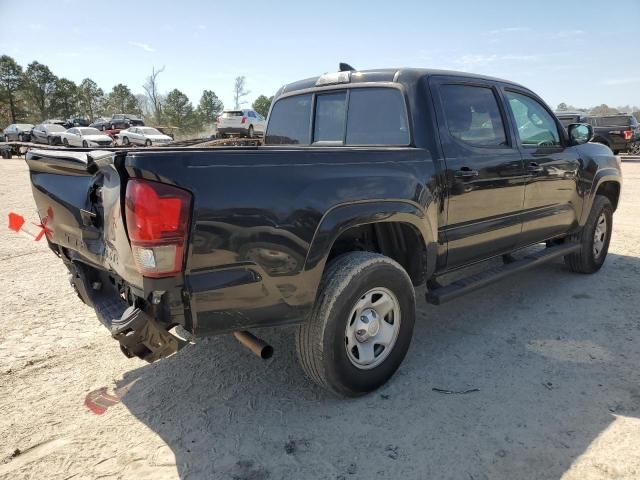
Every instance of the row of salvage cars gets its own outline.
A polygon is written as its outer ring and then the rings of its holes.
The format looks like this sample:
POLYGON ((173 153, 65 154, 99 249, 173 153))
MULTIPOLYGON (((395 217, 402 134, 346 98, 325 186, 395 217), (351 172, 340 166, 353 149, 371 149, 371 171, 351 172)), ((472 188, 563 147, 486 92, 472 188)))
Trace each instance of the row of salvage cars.
POLYGON ((141 126, 133 126, 123 130, 109 130, 101 131, 93 127, 73 127, 67 129, 61 125, 54 123, 43 123, 38 125, 24 124, 12 124, 3 130, 2 142, 19 141, 39 143, 53 145, 63 145, 69 147, 98 148, 110 147, 116 145, 138 145, 142 146, 165 145, 173 140, 171 136, 165 134, 153 127, 141 126))

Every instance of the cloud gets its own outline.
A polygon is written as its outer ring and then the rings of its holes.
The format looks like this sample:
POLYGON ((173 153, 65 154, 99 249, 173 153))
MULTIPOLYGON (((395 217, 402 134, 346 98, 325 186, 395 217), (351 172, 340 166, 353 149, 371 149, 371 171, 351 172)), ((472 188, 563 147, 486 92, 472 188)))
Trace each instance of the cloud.
POLYGON ((523 54, 504 54, 500 55, 496 54, 466 54, 468 55, 463 55, 454 61, 454 63, 470 68, 489 65, 498 62, 517 62, 521 61, 526 62, 535 62, 542 59, 542 55, 534 54, 525 55, 523 54))
POLYGON ((603 85, 615 86, 633 84, 640 83, 640 77, 629 77, 627 78, 616 78, 608 79, 602 82, 603 85))
POLYGON ((528 31, 531 29, 527 27, 505 27, 507 28, 503 28, 491 30, 487 32, 490 35, 499 35, 509 33, 514 33, 528 31))
POLYGON ((130 45, 137 47, 147 52, 153 52, 156 50, 147 44, 139 42, 129 42, 130 45))
POLYGON ((586 32, 582 30, 578 29, 575 29, 571 30, 565 30, 557 32, 551 37, 555 38, 573 38, 581 36, 585 34, 586 32))

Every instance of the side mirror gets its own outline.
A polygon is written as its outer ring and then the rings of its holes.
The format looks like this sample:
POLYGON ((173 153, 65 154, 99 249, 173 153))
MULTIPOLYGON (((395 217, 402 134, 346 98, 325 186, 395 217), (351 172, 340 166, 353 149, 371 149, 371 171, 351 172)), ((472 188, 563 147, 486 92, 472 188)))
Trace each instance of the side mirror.
POLYGON ((594 136, 594 133, 592 125, 583 123, 578 123, 574 124, 570 124, 568 127, 568 133, 571 145, 579 145, 584 144, 592 140, 594 136))

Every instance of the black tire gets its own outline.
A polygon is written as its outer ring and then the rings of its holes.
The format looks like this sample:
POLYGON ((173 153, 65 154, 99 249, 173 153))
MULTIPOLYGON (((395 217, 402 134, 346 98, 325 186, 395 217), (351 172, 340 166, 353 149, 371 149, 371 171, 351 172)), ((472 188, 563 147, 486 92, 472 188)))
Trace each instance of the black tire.
POLYGON ((115 125, 113 124, 111 124, 110 127, 111 130, 114 130, 115 129, 115 125))
POLYGON ((146 140, 145 145, 147 147, 151 147, 152 145, 152 144, 151 140, 146 140))
POLYGON ((254 138, 254 129, 252 125, 250 125, 248 131, 248 138, 254 138))
POLYGON ((88 144, 86 140, 85 142, 83 139, 82 146, 84 148, 88 148, 88 144))
POLYGON ((129 146, 130 142, 127 136, 123 137, 123 141, 122 139, 123 145, 129 146))
POLYGON ((620 150, 613 150, 614 155, 618 155, 620 154, 620 150))
POLYGON ((339 395, 355 397, 371 392, 387 382, 399 367, 410 345, 415 318, 415 292, 408 274, 398 263, 388 257, 368 252, 353 252, 337 257, 327 266, 323 275, 315 305, 309 319, 297 329, 296 346, 299 362, 309 378, 322 387, 339 395), (394 342, 379 364, 368 369, 359 368, 348 356, 346 326, 353 323, 356 315, 349 319, 356 303, 373 289, 384 289, 394 294, 399 310, 398 324, 394 342))
POLYGON ((24 142, 24 137, 23 133, 20 133, 17 138, 18 141, 20 142, 24 142))
POLYGON ((69 147, 68 139, 66 138, 63 139, 63 144, 65 147, 69 147))
POLYGON ((597 272, 602 266, 606 258, 610 241, 612 229, 613 209, 611 202, 607 197, 600 195, 596 195, 589 216, 585 225, 579 232, 572 236, 568 239, 581 245, 580 251, 564 257, 566 265, 574 272, 588 274, 597 272), (597 255, 595 252, 594 247, 596 231, 602 215, 606 224, 606 230, 601 237, 603 243, 597 255))

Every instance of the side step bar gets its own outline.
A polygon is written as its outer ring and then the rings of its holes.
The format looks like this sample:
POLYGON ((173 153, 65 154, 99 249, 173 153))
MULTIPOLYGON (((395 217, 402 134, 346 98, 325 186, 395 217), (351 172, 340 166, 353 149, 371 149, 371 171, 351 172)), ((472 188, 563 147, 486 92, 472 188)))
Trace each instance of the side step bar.
POLYGON ((448 285, 427 291, 426 296, 426 301, 431 304, 440 305, 468 293, 476 290, 500 280, 509 275, 523 271, 529 268, 534 267, 557 258, 573 253, 580 249, 580 245, 575 243, 565 243, 556 245, 526 256, 524 258, 512 261, 501 266, 491 268, 474 275, 455 281, 448 285))

